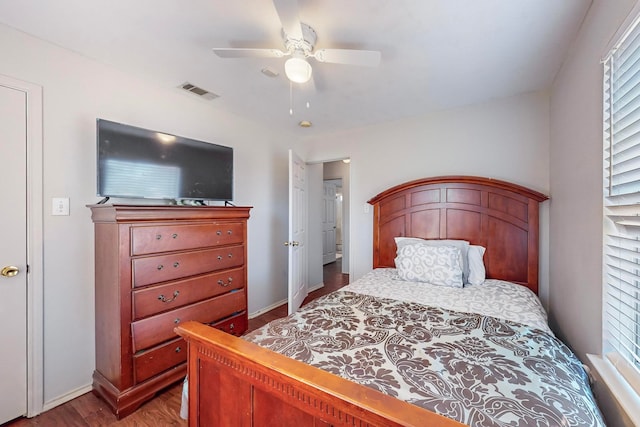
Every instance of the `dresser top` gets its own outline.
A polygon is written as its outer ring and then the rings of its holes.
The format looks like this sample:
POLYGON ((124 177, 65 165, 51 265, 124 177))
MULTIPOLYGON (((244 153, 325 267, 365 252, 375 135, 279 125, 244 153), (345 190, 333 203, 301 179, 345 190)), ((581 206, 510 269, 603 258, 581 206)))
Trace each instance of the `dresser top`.
POLYGON ((193 206, 171 205, 136 205, 114 204, 95 204, 86 206, 91 209, 92 215, 92 219, 93 223, 106 222, 110 223, 117 222, 159 221, 179 221, 239 219, 248 219, 251 207, 243 206, 193 206))

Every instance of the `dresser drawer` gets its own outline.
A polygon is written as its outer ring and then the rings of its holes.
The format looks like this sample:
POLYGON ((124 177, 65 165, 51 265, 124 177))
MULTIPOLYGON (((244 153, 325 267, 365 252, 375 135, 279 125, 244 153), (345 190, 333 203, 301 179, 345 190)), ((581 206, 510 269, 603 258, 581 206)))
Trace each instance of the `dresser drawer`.
POLYGON ((131 226, 131 255, 140 255, 181 250, 242 243, 244 236, 243 223, 221 223, 181 225, 131 226))
POLYGON ((238 336, 242 335, 246 331, 248 327, 248 321, 246 312, 245 312, 216 323, 210 325, 215 328, 223 331, 230 334, 238 336))
POLYGON ((133 286, 138 287, 215 271, 244 265, 244 246, 235 246, 231 247, 219 248, 148 257, 132 259, 133 277, 133 286))
POLYGON ((187 345, 184 339, 180 338, 141 353, 134 356, 134 368, 135 382, 138 383, 146 380, 166 370, 186 361, 187 357, 187 345))
POLYGON ((134 290, 133 295, 134 319, 135 320, 183 306, 228 292, 235 289, 244 288, 245 272, 244 268, 237 268, 176 281, 161 285, 134 290))
POLYGON ((235 313, 246 310, 246 299, 244 290, 229 293, 184 307, 143 319, 132 323, 133 349, 134 353, 153 346, 165 341, 176 337, 173 329, 180 323, 193 320, 203 323, 212 323, 235 313))

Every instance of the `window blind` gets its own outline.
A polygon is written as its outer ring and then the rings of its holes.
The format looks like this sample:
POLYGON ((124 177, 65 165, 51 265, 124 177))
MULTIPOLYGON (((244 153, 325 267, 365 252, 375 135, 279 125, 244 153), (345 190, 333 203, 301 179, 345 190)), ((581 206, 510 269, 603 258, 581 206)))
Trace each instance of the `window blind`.
POLYGON ((604 351, 616 353, 626 361, 636 373, 640 372, 640 28, 636 25, 604 61, 603 103, 604 179, 605 278, 604 291, 604 351))

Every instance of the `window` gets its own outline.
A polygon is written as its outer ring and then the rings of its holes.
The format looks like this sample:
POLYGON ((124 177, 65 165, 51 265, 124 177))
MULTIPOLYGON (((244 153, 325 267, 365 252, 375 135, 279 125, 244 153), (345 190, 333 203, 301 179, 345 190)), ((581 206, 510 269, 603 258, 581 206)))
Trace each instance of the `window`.
POLYGON ((604 274, 604 352, 631 384, 637 383, 640 373, 640 29, 637 19, 604 61, 604 114, 603 118, 604 142, 604 255, 605 259, 604 274))

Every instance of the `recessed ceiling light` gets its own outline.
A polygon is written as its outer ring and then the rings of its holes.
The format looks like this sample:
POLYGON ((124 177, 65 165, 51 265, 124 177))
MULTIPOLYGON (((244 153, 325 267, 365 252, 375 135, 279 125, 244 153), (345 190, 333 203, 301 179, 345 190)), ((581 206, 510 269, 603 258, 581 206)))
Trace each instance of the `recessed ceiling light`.
POLYGON ((303 120, 299 122, 299 126, 305 128, 311 127, 312 125, 311 121, 303 120))

